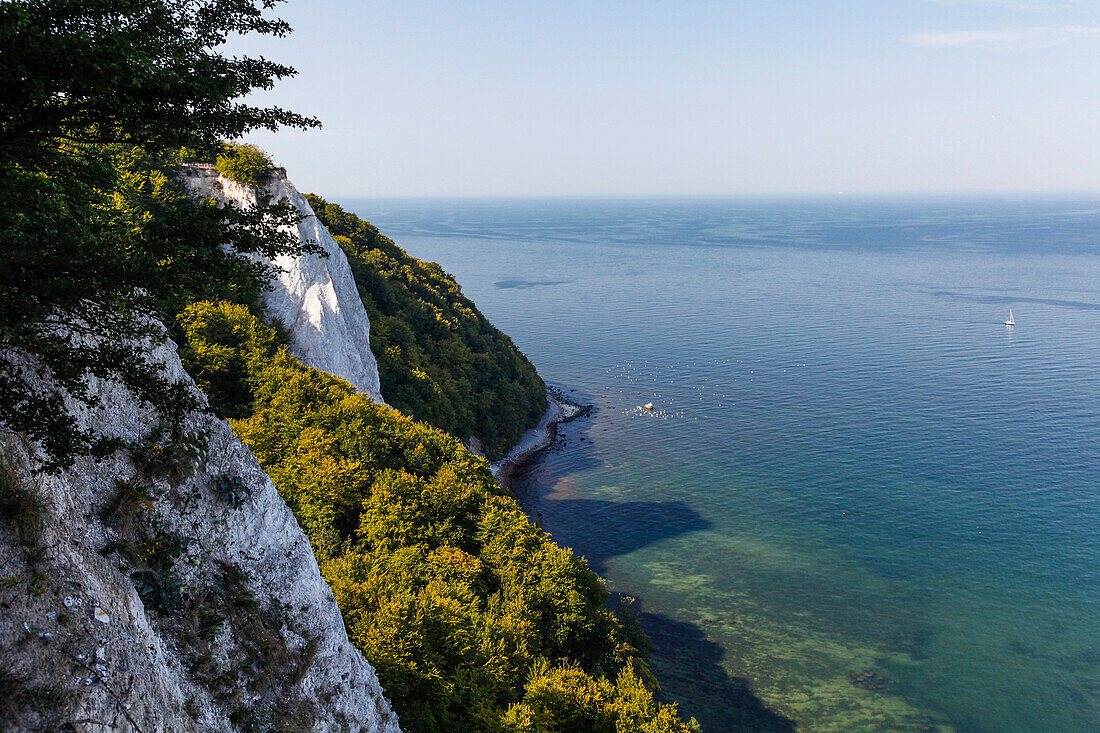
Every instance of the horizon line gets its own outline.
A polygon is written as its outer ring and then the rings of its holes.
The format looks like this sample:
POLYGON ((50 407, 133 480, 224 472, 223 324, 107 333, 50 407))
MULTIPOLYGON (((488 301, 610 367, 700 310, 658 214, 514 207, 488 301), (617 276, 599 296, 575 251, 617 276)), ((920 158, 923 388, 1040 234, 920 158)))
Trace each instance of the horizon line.
POLYGON ((1100 198, 1100 189, 1089 190, 919 191, 842 192, 748 192, 726 193, 549 193, 523 194, 492 193, 466 194, 392 194, 332 193, 316 194, 323 198, 425 200, 494 200, 643 199, 793 199, 797 198, 838 200, 848 199, 905 198, 968 199, 1017 198, 1040 199, 1100 198))

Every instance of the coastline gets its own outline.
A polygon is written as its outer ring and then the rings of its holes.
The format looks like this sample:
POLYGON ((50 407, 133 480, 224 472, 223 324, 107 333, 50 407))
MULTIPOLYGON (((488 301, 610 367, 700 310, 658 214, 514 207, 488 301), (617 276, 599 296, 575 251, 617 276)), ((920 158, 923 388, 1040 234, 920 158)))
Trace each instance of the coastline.
POLYGON ((552 444, 556 438, 558 425, 571 420, 585 413, 586 407, 566 400, 557 390, 547 390, 549 406, 537 425, 525 432, 517 443, 504 458, 490 464, 492 474, 499 484, 510 489, 512 481, 517 472, 528 464, 538 453, 552 444))

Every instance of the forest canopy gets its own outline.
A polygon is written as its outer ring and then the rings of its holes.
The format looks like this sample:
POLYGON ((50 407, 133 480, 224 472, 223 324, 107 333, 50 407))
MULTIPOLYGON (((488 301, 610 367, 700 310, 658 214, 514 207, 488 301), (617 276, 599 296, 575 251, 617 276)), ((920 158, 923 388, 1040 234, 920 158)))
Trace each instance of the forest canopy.
POLYGON ((519 439, 523 432, 536 424, 547 408, 545 385, 530 362, 509 337, 494 327, 462 292, 457 282, 438 265, 412 257, 370 223, 311 193, 306 199, 346 253, 371 323, 371 346, 378 363, 382 392, 389 405, 464 440, 472 436, 480 440, 490 458, 501 458, 519 439))
POLYGON ((606 608, 607 590, 583 559, 556 545, 526 517, 515 500, 494 481, 485 462, 469 453, 455 438, 370 400, 344 381, 301 364, 276 334, 243 306, 202 301, 189 307, 181 317, 188 343, 181 353, 187 366, 214 401, 239 403, 240 394, 252 396, 246 416, 232 422, 237 433, 249 444, 312 541, 323 575, 332 587, 352 639, 374 666, 406 732, 421 733, 467 730, 525 733, 684 733, 698 729, 679 720, 674 707, 657 703, 645 683, 647 641, 629 615, 623 621, 606 608))

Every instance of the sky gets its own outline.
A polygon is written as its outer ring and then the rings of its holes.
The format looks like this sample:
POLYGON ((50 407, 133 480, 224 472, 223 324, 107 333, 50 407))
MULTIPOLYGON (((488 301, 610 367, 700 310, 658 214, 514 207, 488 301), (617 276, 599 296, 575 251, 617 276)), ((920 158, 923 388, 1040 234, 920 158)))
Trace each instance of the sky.
POLYGON ((235 38, 228 52, 261 55, 295 67, 299 75, 249 99, 321 118, 321 130, 254 133, 245 138, 269 151, 300 189, 334 197, 477 196, 586 196, 1079 192, 1100 192, 1100 0, 697 0, 395 1, 291 0, 275 11, 296 29, 288 38, 235 38))

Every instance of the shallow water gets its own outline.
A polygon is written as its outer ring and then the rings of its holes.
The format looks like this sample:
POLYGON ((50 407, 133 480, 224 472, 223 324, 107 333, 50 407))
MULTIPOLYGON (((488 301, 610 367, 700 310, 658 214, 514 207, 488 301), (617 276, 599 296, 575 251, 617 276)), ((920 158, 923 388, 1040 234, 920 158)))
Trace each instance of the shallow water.
POLYGON ((546 453, 518 489, 528 508, 559 541, 586 555, 614 590, 636 597, 657 647, 655 665, 667 694, 712 730, 901 731, 1095 731, 1100 718, 1100 202, 1071 200, 663 201, 351 201, 343 201, 416 256, 441 262, 485 313, 531 357, 546 380, 595 405, 593 416, 562 427, 560 445, 546 453), (1011 307, 1018 326, 1003 326, 1011 307))

